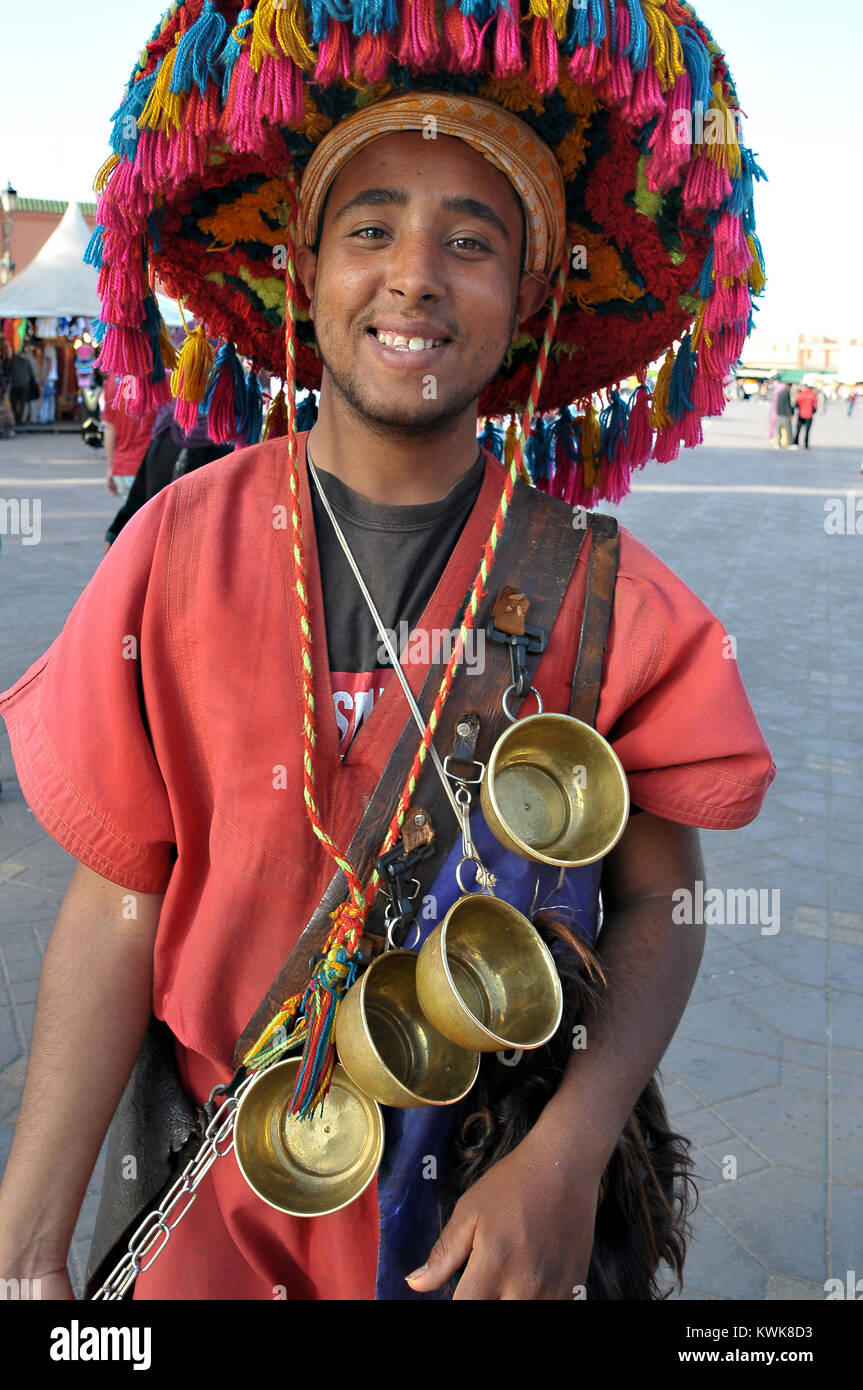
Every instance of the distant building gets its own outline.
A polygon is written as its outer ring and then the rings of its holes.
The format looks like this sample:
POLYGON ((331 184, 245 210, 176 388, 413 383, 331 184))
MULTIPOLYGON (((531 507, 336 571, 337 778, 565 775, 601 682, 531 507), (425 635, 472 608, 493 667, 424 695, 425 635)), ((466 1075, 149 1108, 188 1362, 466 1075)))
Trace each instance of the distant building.
POLYGON ((747 340, 741 365, 738 369, 738 376, 743 377, 749 374, 760 377, 783 373, 790 379, 799 379, 806 374, 843 379, 842 364, 850 350, 857 349, 863 352, 863 346, 855 339, 838 339, 801 333, 795 338, 775 338, 757 330, 747 340))
MULTIPOLYGON (((25 198, 19 195, 18 206, 12 221, 11 241, 10 250, 17 276, 35 257, 58 225, 67 207, 67 201, 25 198)), ((86 222, 92 230, 95 224, 96 204, 81 203, 86 222)))

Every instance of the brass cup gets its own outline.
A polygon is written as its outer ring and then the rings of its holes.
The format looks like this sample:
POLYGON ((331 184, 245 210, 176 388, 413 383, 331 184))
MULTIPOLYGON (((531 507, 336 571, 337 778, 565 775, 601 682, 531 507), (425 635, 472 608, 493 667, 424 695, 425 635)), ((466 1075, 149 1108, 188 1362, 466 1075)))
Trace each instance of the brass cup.
POLYGON ((234 1135, 237 1163, 246 1182, 265 1203, 290 1215, 303 1217, 322 1216, 338 1210, 355 1200, 373 1179, 382 1158, 384 1139, 383 1117, 377 1104, 362 1092, 339 1065, 334 1070, 331 1087, 321 1112, 302 1120, 290 1115, 288 1111, 302 1059, 293 1058, 264 1070, 243 1096, 236 1110, 234 1135))
POLYGON ((609 743, 590 726, 568 715, 535 715, 514 723, 495 743, 481 786, 481 805, 487 825, 498 841, 506 848, 526 858, 565 868, 589 865, 609 853, 624 832, 629 812, 629 793, 625 772, 609 743))
POLYGON ((340 1062, 355 1084, 379 1103, 400 1107, 453 1104, 467 1094, 479 1073, 479 1057, 476 1050, 466 1051, 441 1034, 421 1011, 416 990, 417 953, 393 949, 381 955, 346 993, 336 1017, 336 1045, 340 1062))
POLYGON ((529 1050, 541 1046, 557 1031, 562 1015, 562 989, 551 953, 529 920, 507 902, 484 894, 469 894, 456 901, 424 944, 418 956, 416 983, 418 998, 424 1014, 442 1034, 463 1048, 483 1052, 517 1048, 529 1050))

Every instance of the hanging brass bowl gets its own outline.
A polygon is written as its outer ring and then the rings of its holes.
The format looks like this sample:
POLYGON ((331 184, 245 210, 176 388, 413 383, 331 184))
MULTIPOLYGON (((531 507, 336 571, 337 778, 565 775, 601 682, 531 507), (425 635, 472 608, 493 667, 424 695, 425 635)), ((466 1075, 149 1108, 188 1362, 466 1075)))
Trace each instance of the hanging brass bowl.
POLYGON ((374 1178, 383 1154, 384 1134, 383 1117, 377 1104, 362 1092, 340 1066, 335 1067, 331 1087, 323 1106, 313 1117, 301 1120, 288 1113, 302 1059, 292 1058, 264 1070, 243 1096, 236 1110, 234 1147, 239 1168, 246 1182, 265 1203, 292 1216, 309 1217, 330 1214, 356 1200, 374 1178))
POLYGON ((508 903, 485 894, 469 894, 456 901, 422 947, 418 957, 416 983, 419 1002, 424 1014, 443 1035, 464 1048, 483 1052, 519 1048, 527 1050, 541 1046, 557 1031, 562 1015, 562 989, 552 955, 528 919, 508 903))
POLYGON ((609 743, 589 725, 567 715, 540 714, 513 723, 495 743, 481 786, 481 806, 489 829, 504 847, 526 858, 565 868, 589 865, 609 853, 624 832, 629 812, 629 793, 625 772, 609 743))
POLYGON ((336 1019, 336 1046, 341 1065, 363 1092, 382 1104, 401 1107, 451 1104, 465 1097, 479 1074, 478 1051, 466 1051, 441 1034, 421 1011, 416 990, 417 955, 414 951, 394 950, 383 953, 353 985, 342 1000, 336 1019))

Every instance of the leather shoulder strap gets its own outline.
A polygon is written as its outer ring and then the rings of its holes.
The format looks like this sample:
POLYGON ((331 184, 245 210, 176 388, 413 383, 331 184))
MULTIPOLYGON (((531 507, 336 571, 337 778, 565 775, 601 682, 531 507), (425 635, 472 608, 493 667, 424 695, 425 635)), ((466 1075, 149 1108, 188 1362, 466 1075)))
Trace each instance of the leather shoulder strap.
POLYGON ((592 726, 595 722, 601 684, 603 660, 612 613, 617 573, 619 533, 616 519, 604 514, 592 514, 592 537, 585 600, 576 667, 574 673, 569 714, 592 726))
MULTIPOLYGON (((551 632, 588 528, 573 528, 571 507, 520 482, 516 485, 501 536, 485 599, 480 603, 474 626, 483 632, 489 621, 496 596, 505 585, 522 586, 529 575, 531 624, 551 632)), ((489 640, 484 647, 485 667, 467 677, 464 670, 458 671, 434 738, 438 749, 450 749, 459 715, 469 709, 476 712, 482 722, 482 745, 489 749, 508 723, 502 708, 502 694, 511 681, 508 650, 489 640)), ((284 1001, 304 986, 309 976, 309 960, 323 949, 331 925, 330 915, 348 893, 344 876, 340 870, 333 877, 319 905, 236 1044, 234 1063, 236 1067, 284 1001)), ((369 876, 418 745, 419 735, 410 715, 373 796, 345 854, 363 881, 369 876)), ((452 844, 458 829, 435 770, 428 759, 419 778, 413 800, 429 812, 437 832, 435 856, 421 864, 421 881, 432 883, 452 844)), ((417 702, 427 719, 439 689, 442 667, 431 668, 417 702)), ((532 679, 541 656, 529 653, 526 662, 532 679)), ((451 627, 458 629, 469 598, 467 594, 451 627)))

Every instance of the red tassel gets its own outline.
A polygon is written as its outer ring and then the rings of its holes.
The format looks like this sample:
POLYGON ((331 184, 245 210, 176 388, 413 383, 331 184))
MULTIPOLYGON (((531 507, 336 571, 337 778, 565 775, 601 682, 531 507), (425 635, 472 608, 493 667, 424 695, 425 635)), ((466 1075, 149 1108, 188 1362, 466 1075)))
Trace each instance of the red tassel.
POLYGON ((559 66, 557 41, 552 23, 548 19, 535 17, 532 24, 530 43, 530 55, 528 69, 528 82, 539 92, 543 94, 557 87, 559 66))

